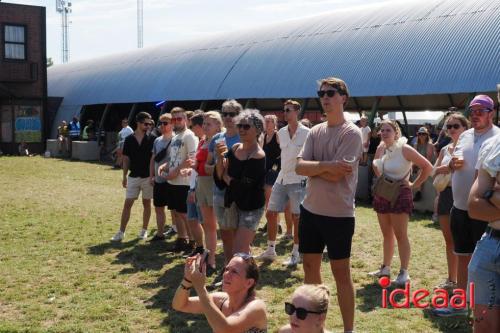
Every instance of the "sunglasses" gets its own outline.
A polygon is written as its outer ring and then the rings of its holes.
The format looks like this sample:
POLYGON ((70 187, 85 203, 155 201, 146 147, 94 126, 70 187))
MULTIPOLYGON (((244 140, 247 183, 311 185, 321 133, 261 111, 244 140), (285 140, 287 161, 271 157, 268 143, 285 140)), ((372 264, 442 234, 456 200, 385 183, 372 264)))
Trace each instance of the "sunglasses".
POLYGON ((322 312, 314 311, 310 311, 306 309, 298 307, 296 307, 291 303, 285 302, 285 313, 290 316, 296 313, 296 317, 301 320, 305 320, 306 319, 308 314, 310 313, 315 314, 321 314, 327 312, 325 311, 320 311, 322 312))
POLYGON ((171 123, 169 122, 160 122, 160 124, 164 126, 167 126, 171 123))
POLYGON ((142 122, 143 125, 148 126, 153 126, 153 124, 149 122, 142 122))
POLYGON ((243 260, 247 260, 253 258, 253 256, 247 253, 243 252, 238 252, 233 255, 233 257, 239 257, 243 259, 243 260))
POLYGON ((429 134, 425 133, 417 133, 418 136, 426 136, 429 134))
POLYGON ((294 109, 290 108, 285 108, 284 111, 286 113, 290 112, 295 111, 294 109))
POLYGON ((471 114, 476 115, 480 115, 482 116, 487 114, 493 110, 486 108, 485 109, 471 110, 471 114))
POLYGON ((236 125, 238 129, 243 129, 247 131, 251 128, 251 125, 249 124, 238 124, 236 125))
POLYGON ((318 97, 323 98, 326 94, 329 97, 334 97, 337 92, 338 94, 338 91, 333 89, 329 90, 325 90, 327 91, 322 90, 318 91, 317 92, 318 97))
POLYGON ((460 124, 452 124, 454 125, 449 124, 445 126, 447 127, 446 128, 449 130, 453 128, 455 129, 459 129, 461 126, 460 124))
POLYGON ((234 117, 238 114, 235 112, 222 112, 222 117, 234 117))
POLYGON ((176 122, 180 122, 185 118, 179 117, 174 117, 176 118, 172 118, 171 121, 172 123, 176 122))

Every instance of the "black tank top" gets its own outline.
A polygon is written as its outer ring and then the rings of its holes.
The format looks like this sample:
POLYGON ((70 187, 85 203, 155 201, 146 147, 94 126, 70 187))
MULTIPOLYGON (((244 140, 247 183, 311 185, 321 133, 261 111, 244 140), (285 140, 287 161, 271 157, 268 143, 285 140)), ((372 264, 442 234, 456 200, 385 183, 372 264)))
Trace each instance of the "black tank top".
POLYGON ((267 171, 273 168, 273 165, 277 165, 276 166, 278 172, 280 169, 280 158, 281 150, 276 138, 277 134, 276 131, 273 135, 272 139, 267 144, 267 134, 264 135, 264 140, 263 149, 266 155, 266 171, 267 171))

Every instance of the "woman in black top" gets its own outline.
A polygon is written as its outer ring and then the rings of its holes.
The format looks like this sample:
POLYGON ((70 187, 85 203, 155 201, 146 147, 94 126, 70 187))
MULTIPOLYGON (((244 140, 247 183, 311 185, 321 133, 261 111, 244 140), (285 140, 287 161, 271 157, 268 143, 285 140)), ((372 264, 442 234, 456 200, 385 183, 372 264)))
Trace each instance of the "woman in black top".
POLYGON ((225 206, 228 208, 235 204, 237 216, 234 216, 236 229, 234 241, 233 253, 241 252, 249 253, 251 244, 255 235, 255 231, 264 212, 265 199, 264 188, 266 170, 265 166, 266 160, 264 150, 258 145, 258 138, 263 131, 264 121, 258 110, 251 110, 247 109, 240 113, 235 120, 237 125, 241 143, 236 144, 228 151, 223 143, 217 144, 216 185, 220 187, 226 187, 225 198, 225 206))

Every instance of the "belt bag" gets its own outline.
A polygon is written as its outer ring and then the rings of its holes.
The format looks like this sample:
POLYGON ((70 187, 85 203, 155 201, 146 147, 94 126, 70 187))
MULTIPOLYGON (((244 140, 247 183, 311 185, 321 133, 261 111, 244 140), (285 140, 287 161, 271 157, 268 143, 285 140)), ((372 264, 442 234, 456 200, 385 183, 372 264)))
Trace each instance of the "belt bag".
POLYGON ((390 202, 392 207, 393 207, 400 193, 400 188, 404 181, 398 181, 392 180, 386 177, 382 174, 377 180, 374 186, 374 194, 390 202))

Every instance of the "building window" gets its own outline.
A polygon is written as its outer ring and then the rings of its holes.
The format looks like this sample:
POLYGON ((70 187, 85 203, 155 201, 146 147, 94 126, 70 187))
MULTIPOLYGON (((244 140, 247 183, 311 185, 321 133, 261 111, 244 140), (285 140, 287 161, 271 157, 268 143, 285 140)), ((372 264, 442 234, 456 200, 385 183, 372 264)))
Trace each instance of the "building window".
POLYGON ((25 26, 8 25, 4 25, 4 49, 5 59, 22 60, 26 60, 26 45, 25 26))

